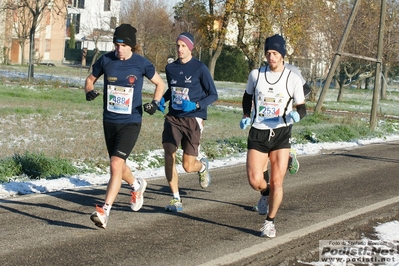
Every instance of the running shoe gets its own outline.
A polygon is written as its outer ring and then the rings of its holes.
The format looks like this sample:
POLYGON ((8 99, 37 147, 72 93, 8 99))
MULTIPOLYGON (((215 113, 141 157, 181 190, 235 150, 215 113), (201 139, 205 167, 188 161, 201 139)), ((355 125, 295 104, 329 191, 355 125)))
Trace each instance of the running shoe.
POLYGON ((265 196, 261 194, 261 196, 259 200, 257 205, 257 209, 258 213, 262 215, 266 215, 268 212, 268 196, 265 196))
POLYGON ((173 198, 170 202, 168 206, 165 207, 165 211, 170 212, 179 212, 183 211, 182 201, 181 199, 173 198))
POLYGON ((291 174, 294 174, 298 172, 299 168, 299 163, 297 159, 297 155, 295 150, 293 149, 291 149, 290 152, 288 165, 288 169, 291 174))
POLYGON ((265 237, 274 238, 276 235, 276 231, 274 223, 271 221, 269 221, 265 220, 263 227, 260 229, 261 233, 261 237, 265 237))
POLYGON ((206 188, 210 185, 211 181, 211 177, 209 173, 209 163, 207 159, 205 158, 203 158, 199 161, 205 166, 205 170, 202 172, 198 172, 199 176, 199 183, 202 188, 206 188))
POLYGON ((97 226, 101 228, 106 229, 106 225, 108 220, 108 216, 106 215, 105 211, 102 207, 98 207, 96 204, 96 211, 95 211, 91 214, 90 218, 95 224, 97 226))
POLYGON ((143 195, 146 189, 147 184, 146 180, 141 178, 137 178, 137 179, 140 184, 140 185, 139 189, 134 191, 132 189, 131 194, 131 198, 130 202, 131 204, 131 208, 133 211, 137 211, 140 210, 143 205, 144 199, 143 195))

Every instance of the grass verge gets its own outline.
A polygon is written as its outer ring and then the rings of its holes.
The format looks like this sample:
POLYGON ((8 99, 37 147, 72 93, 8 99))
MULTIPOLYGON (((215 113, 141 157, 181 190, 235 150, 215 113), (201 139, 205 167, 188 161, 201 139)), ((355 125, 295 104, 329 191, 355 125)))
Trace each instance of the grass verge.
MULTIPOLYGON (((33 83, 28 83, 24 80, 2 76, 0 80, 1 105, 0 120, 1 141, 0 146, 2 153, 0 160, 0 182, 6 182, 21 177, 30 179, 47 178, 55 178, 89 172, 108 172, 108 158, 103 137, 102 122, 102 102, 100 97, 93 102, 86 102, 81 84, 56 80, 47 80, 35 79, 33 83)), ((396 134, 399 128, 398 121, 381 117, 376 130, 370 132, 368 116, 358 112, 365 109, 365 96, 369 92, 361 93, 357 90, 347 90, 346 95, 348 100, 337 103, 332 100, 336 91, 329 90, 325 106, 330 110, 349 110, 350 112, 309 114, 302 120, 294 125, 292 135, 294 144, 301 144, 323 142, 352 141, 359 139, 384 136, 388 134, 396 134)), ((209 107, 201 144, 201 151, 210 159, 219 159, 245 152, 248 130, 240 130, 239 125, 242 113, 239 100, 221 97, 219 102, 209 107)), ((144 114, 142 129, 136 145, 129 159, 135 162, 138 169, 163 167, 163 157, 161 139, 164 119, 162 113, 158 112, 153 115, 144 114)), ((396 99, 396 92, 391 92, 392 99, 382 101, 383 113, 395 114, 397 106, 396 99)), ((143 102, 151 101, 151 96, 144 96, 143 102)), ((241 90, 242 84, 238 84, 234 91, 241 90)), ((316 103, 308 102, 307 107, 313 107, 316 103)), ((235 86, 230 83, 221 88, 235 86)), ((35 69, 45 71, 47 67, 35 69)), ((68 72, 64 68, 61 72, 68 72)))

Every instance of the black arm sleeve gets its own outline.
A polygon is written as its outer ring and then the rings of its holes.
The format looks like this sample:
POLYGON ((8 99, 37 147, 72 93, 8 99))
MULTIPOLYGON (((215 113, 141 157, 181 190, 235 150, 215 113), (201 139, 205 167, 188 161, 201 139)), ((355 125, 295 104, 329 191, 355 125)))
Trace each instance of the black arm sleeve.
POLYGON ((245 90, 242 101, 243 114, 249 117, 252 109, 252 95, 248 94, 245 90))
POLYGON ((305 104, 299 104, 301 105, 297 105, 296 108, 296 109, 300 116, 300 120, 301 119, 306 116, 306 108, 305 104))
POLYGON ((165 101, 166 102, 170 100, 171 98, 171 91, 169 87, 166 92, 165 92, 163 96, 165 101))

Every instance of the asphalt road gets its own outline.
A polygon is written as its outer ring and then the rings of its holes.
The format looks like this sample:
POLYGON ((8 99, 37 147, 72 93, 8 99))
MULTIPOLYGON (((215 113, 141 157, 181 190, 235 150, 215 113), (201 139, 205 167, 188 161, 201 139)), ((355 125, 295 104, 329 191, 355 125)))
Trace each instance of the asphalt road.
POLYGON ((149 179, 143 208, 138 212, 131 212, 129 204, 129 190, 123 186, 111 212, 110 219, 106 230, 95 227, 89 218, 95 204, 102 204, 105 191, 105 186, 38 195, 32 195, 0 200, 0 265, 205 265, 302 265, 300 261, 315 261, 318 257, 317 249, 319 239, 359 239, 362 233, 371 234, 373 226, 380 222, 399 220, 399 141, 364 146, 360 148, 325 151, 320 155, 299 157, 301 167, 296 175, 287 174, 284 183, 284 198, 276 220, 277 237, 273 239, 261 238, 258 233, 266 217, 250 210, 257 202, 259 194, 251 189, 247 182, 244 165, 212 169, 213 182, 207 190, 200 188, 196 174, 181 175, 180 185, 184 208, 182 213, 167 213, 163 211, 171 198, 165 178, 149 179))

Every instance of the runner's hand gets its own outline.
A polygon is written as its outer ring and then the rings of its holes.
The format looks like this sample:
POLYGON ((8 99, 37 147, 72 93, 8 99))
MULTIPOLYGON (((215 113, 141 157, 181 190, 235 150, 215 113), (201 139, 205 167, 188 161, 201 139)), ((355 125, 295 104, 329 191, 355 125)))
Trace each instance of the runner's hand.
POLYGON ((291 111, 289 114, 289 115, 293 120, 295 122, 299 122, 300 120, 300 116, 298 112, 296 111, 291 111))
POLYGON ((143 105, 144 109, 144 111, 151 115, 153 115, 156 111, 159 106, 159 101, 154 100, 150 103, 147 103, 143 105))
POLYGON ((252 120, 248 117, 243 118, 240 122, 240 128, 243 130, 247 128, 249 125, 250 127, 251 121, 252 120))
POLYGON ((91 101, 95 99, 96 97, 100 95, 100 93, 98 91, 94 90, 90 90, 90 91, 86 93, 86 99, 87 101, 91 101))
POLYGON ((158 107, 158 110, 162 112, 163 113, 165 112, 165 108, 166 108, 165 104, 165 100, 164 97, 162 97, 158 107))
POLYGON ((197 104, 188 100, 182 100, 182 109, 184 112, 188 112, 193 111, 197 109, 196 105, 197 104))

